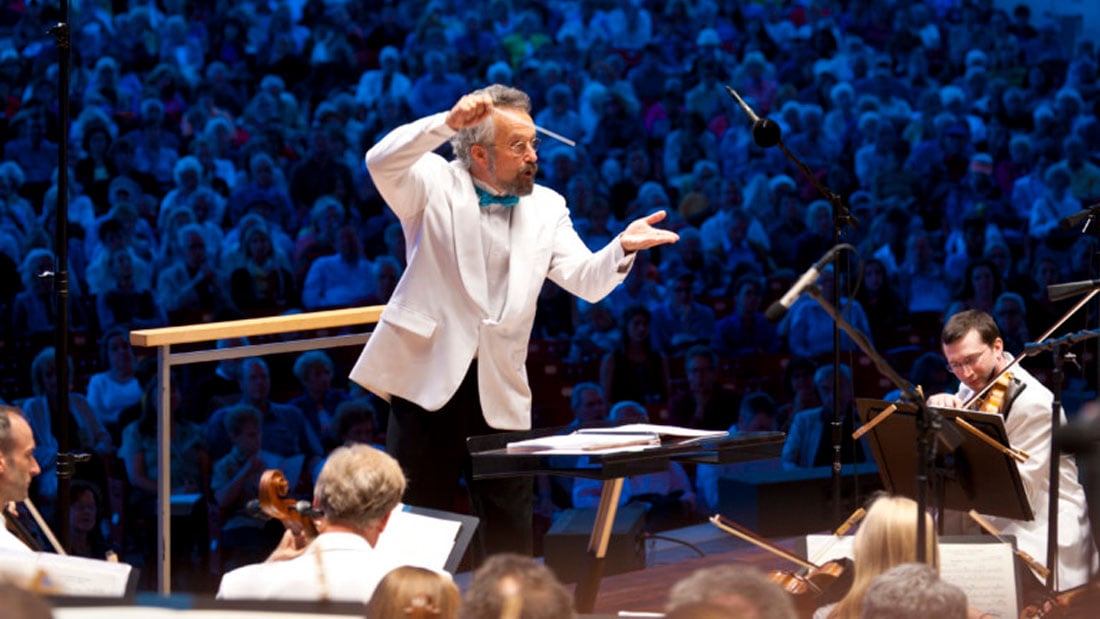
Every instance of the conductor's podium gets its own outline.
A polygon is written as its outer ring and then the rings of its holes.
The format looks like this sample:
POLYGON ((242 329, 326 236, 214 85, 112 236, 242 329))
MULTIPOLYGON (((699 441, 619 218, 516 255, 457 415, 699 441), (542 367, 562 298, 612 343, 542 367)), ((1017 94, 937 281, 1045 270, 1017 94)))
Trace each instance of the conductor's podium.
POLYGON ((875 462, 842 465, 840 479, 840 510, 834 510, 832 467, 820 467, 784 470, 778 459, 727 464, 724 472, 718 479, 718 510, 724 516, 765 537, 790 537, 831 530, 838 526, 874 492, 884 488, 875 462))

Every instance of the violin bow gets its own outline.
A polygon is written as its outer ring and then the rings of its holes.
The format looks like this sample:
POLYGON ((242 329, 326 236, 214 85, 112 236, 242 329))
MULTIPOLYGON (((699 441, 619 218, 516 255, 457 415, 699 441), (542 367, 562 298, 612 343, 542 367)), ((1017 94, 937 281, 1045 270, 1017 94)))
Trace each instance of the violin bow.
MULTIPOLYGON (((1014 552, 1045 582, 1049 575, 1049 570, 1023 550, 1014 547, 1014 552)), ((973 520, 985 531, 999 540, 1004 543, 1010 543, 1003 538, 998 529, 979 514, 975 510, 971 509, 968 513, 969 517, 973 520)))
POLYGON ((745 529, 736 523, 717 514, 708 520, 720 529, 751 543, 808 570, 818 569, 818 566, 782 548, 752 532, 745 529))
MULTIPOLYGON (((1071 308, 1053 325, 1048 330, 1038 337, 1036 341, 1040 342, 1046 339, 1056 330, 1061 326, 1082 307, 1096 296, 1100 290, 1093 290, 1083 297, 1071 308)), ((963 404, 962 408, 969 409, 979 399, 1006 373, 1013 367, 1022 360, 1024 354, 1015 357, 1008 363, 1004 369, 995 376, 980 390, 974 394, 963 404)))
POLYGON ((861 507, 856 510, 835 530, 830 538, 829 542, 815 553, 814 562, 819 563, 832 549, 839 540, 848 533, 848 531, 862 520, 866 514, 866 510, 861 507))

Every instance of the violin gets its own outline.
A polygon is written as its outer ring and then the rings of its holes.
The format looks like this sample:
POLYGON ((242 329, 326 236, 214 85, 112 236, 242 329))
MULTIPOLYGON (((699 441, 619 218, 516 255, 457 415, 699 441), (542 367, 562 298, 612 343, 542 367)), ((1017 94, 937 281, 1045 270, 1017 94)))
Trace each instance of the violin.
POLYGON ((1021 619, 1066 618, 1072 618, 1094 616, 1094 611, 1097 603, 1100 599, 1100 588, 1095 584, 1086 584, 1063 592, 1050 595, 1045 597, 1036 604, 1030 604, 1024 607, 1020 614, 1021 619))
MULTIPOLYGON (((778 585, 792 597, 800 616, 809 618, 818 607, 840 600, 851 586, 853 578, 852 563, 850 559, 836 559, 818 565, 795 555, 720 515, 716 515, 709 519, 712 524, 729 533, 800 566, 801 571, 795 572, 776 570, 768 575, 769 580, 778 585)), ((842 528, 846 531, 860 516, 852 515, 842 528)))
POLYGON ((999 414, 1004 403, 1006 395, 1013 382, 1013 374, 1006 371, 994 380, 986 389, 985 395, 979 398, 977 402, 977 410, 981 412, 999 414))
POLYGON ((319 534, 314 518, 316 514, 311 508, 308 502, 288 498, 289 484, 283 472, 277 469, 268 469, 262 473, 259 483, 258 500, 261 511, 265 514, 282 522, 284 526, 296 535, 304 533, 305 537, 311 540, 319 534))

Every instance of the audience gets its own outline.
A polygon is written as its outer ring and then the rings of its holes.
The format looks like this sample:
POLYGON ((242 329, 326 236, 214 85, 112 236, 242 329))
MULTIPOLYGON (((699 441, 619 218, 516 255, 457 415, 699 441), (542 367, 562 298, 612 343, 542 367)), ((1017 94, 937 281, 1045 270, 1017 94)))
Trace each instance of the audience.
MULTIPOLYGON (((83 58, 75 62, 70 156, 68 299, 76 388, 87 383, 90 408, 118 441, 141 394, 126 329, 274 314, 289 310, 386 303, 397 282, 409 242, 393 224, 362 165, 362 151, 411 115, 449 106, 456 93, 496 79, 530 91, 538 124, 580 142, 578 149, 545 137, 539 160, 547 182, 567 193, 587 236, 609 238, 618 222, 659 207, 671 210, 669 226, 684 230, 679 246, 639 257, 577 365, 558 366, 571 382, 601 381, 610 400, 634 399, 668 422, 730 428, 737 395, 718 410, 699 387, 706 370, 684 353, 697 343, 715 346, 710 373, 765 351, 799 382, 775 374, 752 378, 776 401, 779 428, 819 403, 801 357, 831 353, 830 322, 810 298, 797 303, 775 337, 757 315, 802 271, 839 240, 868 249, 862 292, 841 285, 855 324, 885 348, 908 322, 918 337, 923 325, 967 306, 991 310, 1017 345, 1050 328, 1072 302, 1050 302, 1044 292, 1051 283, 1094 278, 1095 239, 1058 223, 1097 199, 1096 47, 1088 30, 1067 37, 1056 22, 1032 23, 1026 5, 1009 12, 985 3, 915 3, 893 21, 879 7, 827 2, 828 20, 796 3, 766 8, 714 2, 579 3, 550 0, 535 13, 484 0, 458 15, 446 3, 400 2, 372 12, 352 5, 216 5, 196 12, 178 2, 118 4, 79 33, 83 58), (786 142, 851 209, 861 226, 850 228, 808 180, 794 172, 780 150, 756 147, 743 111, 720 89, 730 82, 756 110, 782 125, 786 142), (642 319, 622 312, 636 303, 651 311, 651 350, 630 339, 642 319), (646 379, 625 380, 624 366, 639 370, 645 357, 646 379), (656 378, 656 353, 668 364, 668 380, 656 378), (738 279, 744 272, 769 283, 759 288, 738 279), (104 342, 100 364, 87 349, 104 342), (325 219, 307 217, 320 202, 325 219), (602 373, 589 361, 606 356, 602 373)), ((0 319, 13 341, 30 335, 36 345, 0 348, 6 367, 27 367, 59 323, 54 258, 60 117, 46 77, 57 71, 56 60, 37 48, 51 15, 38 3, 15 3, 0 25, 0 90, 9 106, 0 121, 0 282, 0 319)), ((181 377, 187 418, 206 424, 212 411, 239 399, 233 361, 195 367, 181 377)), ((578 331, 572 306, 545 303, 538 320, 555 339, 578 331)), ((0 386, 9 402, 32 396, 31 384, 12 378, 0 386)), ((1082 313, 1066 328, 1087 328, 1082 313)), ((1087 380, 1070 382, 1070 390, 1089 389, 1087 380)))

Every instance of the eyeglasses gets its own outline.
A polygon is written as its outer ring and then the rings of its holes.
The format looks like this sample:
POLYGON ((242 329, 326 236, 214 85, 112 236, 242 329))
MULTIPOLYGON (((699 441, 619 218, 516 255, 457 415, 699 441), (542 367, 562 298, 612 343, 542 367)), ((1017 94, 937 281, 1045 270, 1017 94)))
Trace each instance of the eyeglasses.
POLYGON ((528 141, 516 141, 507 146, 508 150, 517 156, 522 156, 526 154, 528 146, 533 151, 537 153, 542 140, 536 137, 528 141))
POLYGON ((975 353, 961 360, 947 363, 946 368, 953 373, 957 373, 964 369, 972 366, 980 360, 990 349, 988 348, 980 352, 975 353))

